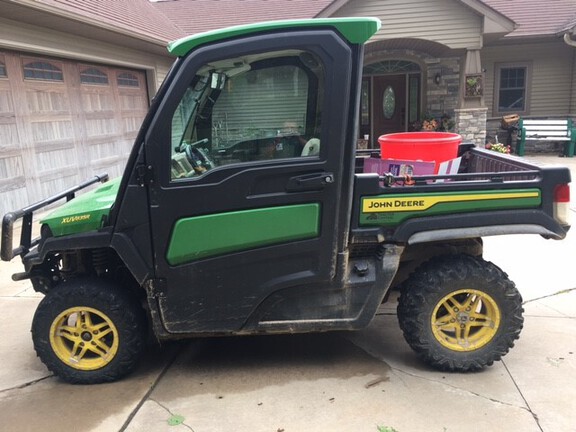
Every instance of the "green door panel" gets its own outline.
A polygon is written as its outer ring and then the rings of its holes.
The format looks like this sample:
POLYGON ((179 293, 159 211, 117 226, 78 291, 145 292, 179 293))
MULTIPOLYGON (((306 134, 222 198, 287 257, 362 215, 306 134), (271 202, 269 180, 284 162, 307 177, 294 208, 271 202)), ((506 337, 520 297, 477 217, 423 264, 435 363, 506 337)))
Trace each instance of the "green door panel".
POLYGON ((205 258, 266 246, 279 244, 294 241, 314 238, 319 236, 320 216, 320 203, 283 206, 222 213, 179 219, 174 226, 167 251, 167 260, 170 265, 177 265, 205 258))

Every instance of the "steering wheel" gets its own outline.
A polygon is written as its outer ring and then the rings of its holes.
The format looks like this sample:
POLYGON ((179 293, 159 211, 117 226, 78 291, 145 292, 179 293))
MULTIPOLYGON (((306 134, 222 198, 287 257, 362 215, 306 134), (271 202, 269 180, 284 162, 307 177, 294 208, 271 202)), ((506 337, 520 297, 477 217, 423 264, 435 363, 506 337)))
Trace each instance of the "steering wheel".
POLYGON ((201 140, 187 144, 184 149, 184 152, 188 160, 197 174, 201 174, 212 168, 215 166, 213 162, 210 158, 206 149, 197 147, 195 146, 202 144, 207 144, 209 139, 203 139, 201 140))

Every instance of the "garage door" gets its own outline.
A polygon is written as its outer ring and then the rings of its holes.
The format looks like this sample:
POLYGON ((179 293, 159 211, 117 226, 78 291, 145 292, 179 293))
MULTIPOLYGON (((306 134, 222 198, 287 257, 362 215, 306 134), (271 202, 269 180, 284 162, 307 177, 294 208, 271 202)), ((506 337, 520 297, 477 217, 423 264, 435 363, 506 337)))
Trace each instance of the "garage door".
POLYGON ((0 214, 20 208, 73 186, 95 174, 107 172, 113 177, 121 174, 135 137, 148 108, 147 88, 144 71, 131 70, 9 52, 0 52, 0 214))

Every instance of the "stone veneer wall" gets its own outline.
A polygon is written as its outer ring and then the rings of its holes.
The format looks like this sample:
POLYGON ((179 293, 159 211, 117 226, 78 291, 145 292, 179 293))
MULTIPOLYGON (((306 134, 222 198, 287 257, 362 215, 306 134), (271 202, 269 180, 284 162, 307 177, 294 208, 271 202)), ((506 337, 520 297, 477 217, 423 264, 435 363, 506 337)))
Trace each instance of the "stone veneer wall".
POLYGON ((487 108, 464 108, 455 110, 455 120, 456 124, 455 128, 455 132, 460 134, 463 138, 463 141, 473 142, 480 147, 484 147, 486 139, 487 108))
POLYGON ((446 114, 453 118, 459 101, 460 62, 458 58, 436 58, 428 57, 424 60, 427 66, 427 71, 422 71, 426 80, 426 105, 422 111, 438 118, 446 114), (440 81, 437 85, 434 80, 438 73, 440 76, 440 81))

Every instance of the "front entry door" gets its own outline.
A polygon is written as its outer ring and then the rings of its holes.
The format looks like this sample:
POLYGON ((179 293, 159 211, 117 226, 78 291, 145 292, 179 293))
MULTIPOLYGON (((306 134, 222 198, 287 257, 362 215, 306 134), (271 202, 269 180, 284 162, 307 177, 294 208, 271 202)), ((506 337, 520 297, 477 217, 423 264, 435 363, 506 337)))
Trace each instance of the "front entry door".
POLYGON ((384 134, 396 132, 401 132, 406 130, 406 75, 387 75, 385 76, 375 76, 373 79, 373 111, 374 115, 373 120, 373 132, 376 137, 384 134))
POLYGON ((349 223, 353 161, 346 156, 354 142, 352 95, 358 91, 356 76, 361 55, 360 48, 346 44, 336 32, 324 29, 253 36, 230 42, 220 42, 200 49, 184 59, 168 90, 160 113, 154 118, 145 145, 146 159, 157 179, 148 187, 155 257, 155 277, 162 289, 158 303, 165 329, 172 333, 235 333, 264 321, 271 323, 308 318, 301 308, 281 308, 281 302, 338 284, 338 258, 344 247, 349 223))

